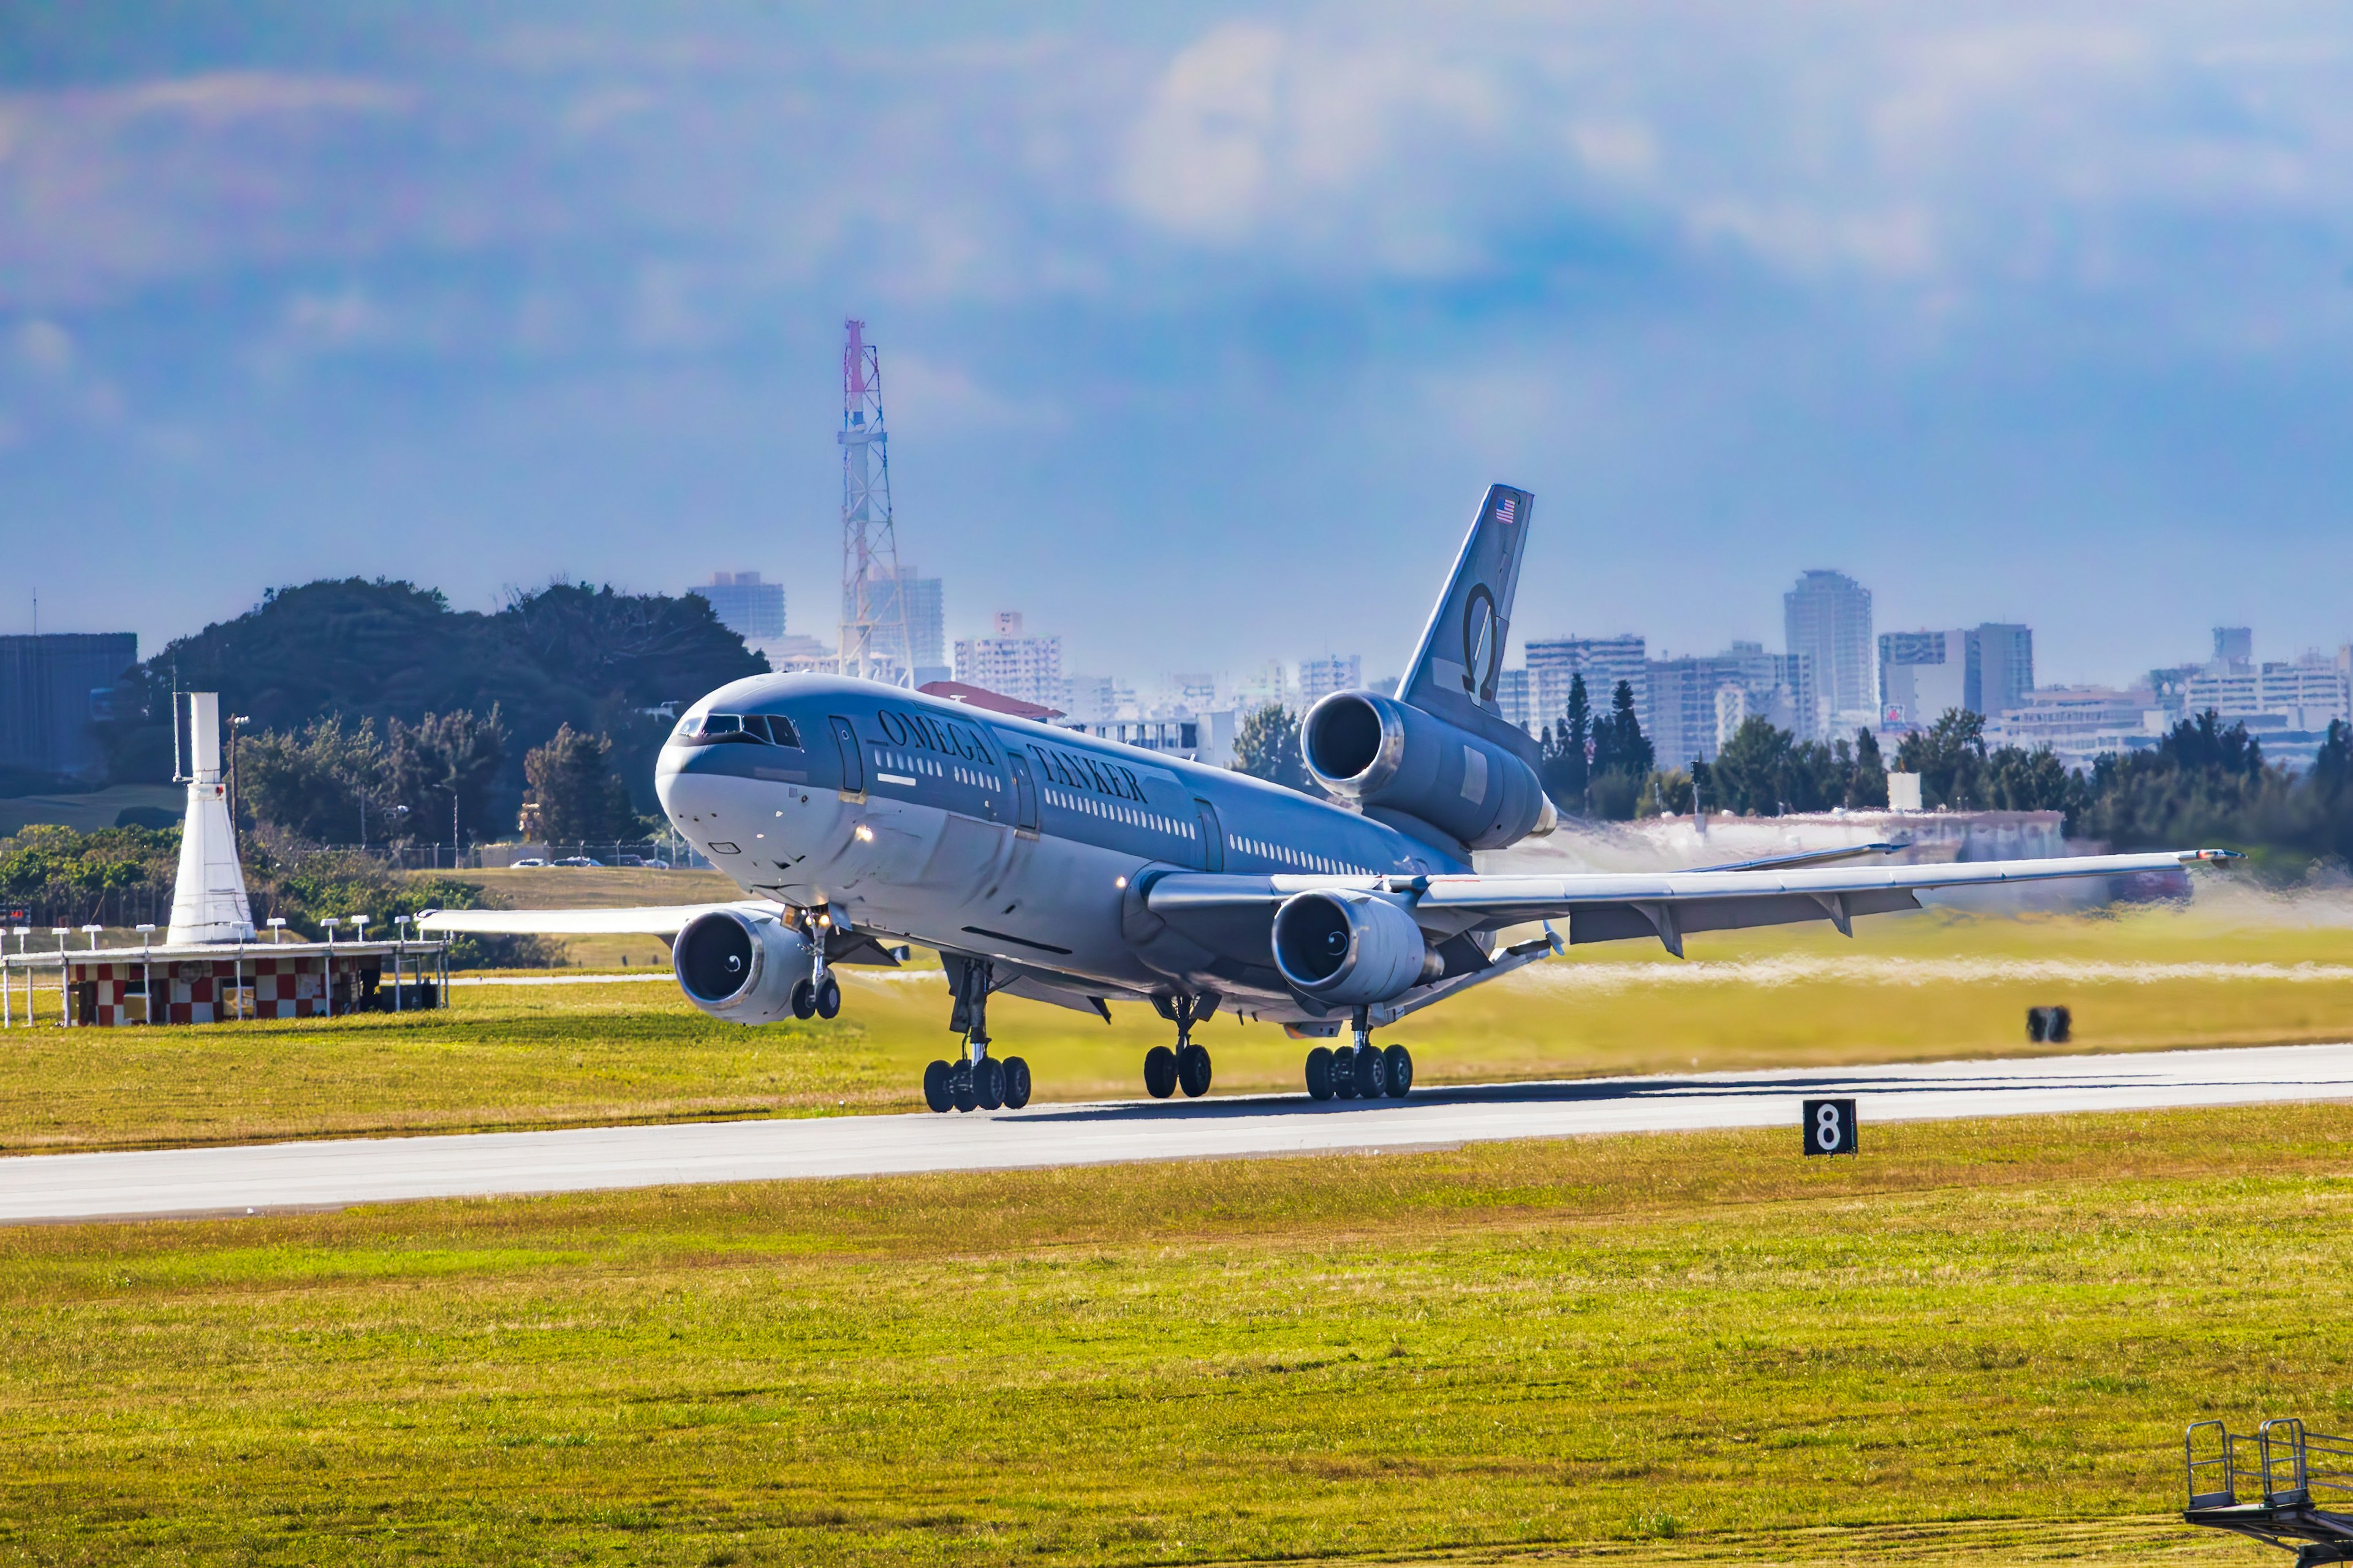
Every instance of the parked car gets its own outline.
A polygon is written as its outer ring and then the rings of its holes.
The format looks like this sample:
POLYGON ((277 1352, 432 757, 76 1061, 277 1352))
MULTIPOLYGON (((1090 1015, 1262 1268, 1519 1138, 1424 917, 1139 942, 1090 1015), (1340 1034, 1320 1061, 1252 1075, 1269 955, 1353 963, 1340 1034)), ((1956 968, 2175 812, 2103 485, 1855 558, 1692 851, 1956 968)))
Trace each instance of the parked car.
POLYGON ((588 856, 575 856, 556 860, 554 864, 561 867, 578 868, 600 868, 604 863, 588 856))
POLYGON ((549 866, 549 861, 543 858, 535 857, 526 857, 510 862, 510 868, 543 868, 549 866))
POLYGON ((659 858, 646 858, 641 862, 643 868, 664 870, 672 868, 670 863, 659 858))

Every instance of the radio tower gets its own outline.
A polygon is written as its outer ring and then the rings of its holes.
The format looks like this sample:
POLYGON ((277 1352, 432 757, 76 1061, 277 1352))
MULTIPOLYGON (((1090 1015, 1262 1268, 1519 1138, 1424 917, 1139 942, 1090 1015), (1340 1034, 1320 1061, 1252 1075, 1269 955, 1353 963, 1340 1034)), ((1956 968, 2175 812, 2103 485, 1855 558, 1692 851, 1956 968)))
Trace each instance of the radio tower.
POLYGON ((840 625, 839 669, 845 675, 905 686, 913 683, 912 642, 897 555, 892 510, 878 350, 862 341, 863 321, 849 320, 844 361, 844 425, 837 438, 843 448, 843 618, 840 625))

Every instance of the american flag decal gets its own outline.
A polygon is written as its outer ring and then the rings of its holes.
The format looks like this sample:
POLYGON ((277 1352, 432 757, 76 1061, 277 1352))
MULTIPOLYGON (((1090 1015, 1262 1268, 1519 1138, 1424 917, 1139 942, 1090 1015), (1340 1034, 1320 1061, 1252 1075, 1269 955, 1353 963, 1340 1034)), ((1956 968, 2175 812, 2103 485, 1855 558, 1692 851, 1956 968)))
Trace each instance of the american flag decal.
POLYGON ((1516 497, 1506 495, 1500 500, 1493 514, 1496 521, 1503 525, 1510 525, 1515 521, 1516 497))

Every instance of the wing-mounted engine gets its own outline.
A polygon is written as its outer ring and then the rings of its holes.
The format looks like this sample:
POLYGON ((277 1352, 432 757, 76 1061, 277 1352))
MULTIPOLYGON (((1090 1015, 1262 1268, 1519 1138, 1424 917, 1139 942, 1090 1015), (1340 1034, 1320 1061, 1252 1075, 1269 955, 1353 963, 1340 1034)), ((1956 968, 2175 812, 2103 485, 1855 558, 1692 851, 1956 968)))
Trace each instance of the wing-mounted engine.
POLYGON ((712 909, 694 917, 680 931, 673 944, 673 969, 682 991, 702 1011, 724 1020, 749 1025, 765 1024, 793 1016, 792 993, 796 984, 811 977, 816 955, 803 933, 774 916, 733 909, 712 909))
POLYGON ((1376 817, 1394 814, 1437 829, 1470 849, 1494 849, 1554 829, 1557 819, 1533 768, 1514 751, 1404 703, 1366 691, 1342 691, 1325 696, 1311 709, 1302 726, 1303 751, 1307 768, 1329 793, 1353 800, 1376 817))
POLYGON ((1411 913, 1389 896, 1349 889, 1303 892, 1288 899, 1276 910, 1272 924, 1272 948, 1276 964, 1286 981, 1303 994, 1326 1004, 1351 1005, 1388 1001, 1440 976, 1446 967, 1440 955, 1430 947, 1411 913))

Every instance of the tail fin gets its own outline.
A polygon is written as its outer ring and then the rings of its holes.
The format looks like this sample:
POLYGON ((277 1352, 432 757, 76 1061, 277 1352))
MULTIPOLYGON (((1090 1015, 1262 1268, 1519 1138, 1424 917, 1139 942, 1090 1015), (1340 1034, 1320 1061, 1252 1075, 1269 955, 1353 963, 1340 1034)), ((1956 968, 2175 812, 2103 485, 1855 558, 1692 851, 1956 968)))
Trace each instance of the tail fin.
POLYGON ((1505 652, 1508 627, 1533 506, 1531 492, 1495 484, 1489 489, 1470 530, 1448 584, 1434 611, 1398 693, 1398 700, 1534 760, 1535 746, 1523 729, 1503 718, 1495 697, 1505 652))

